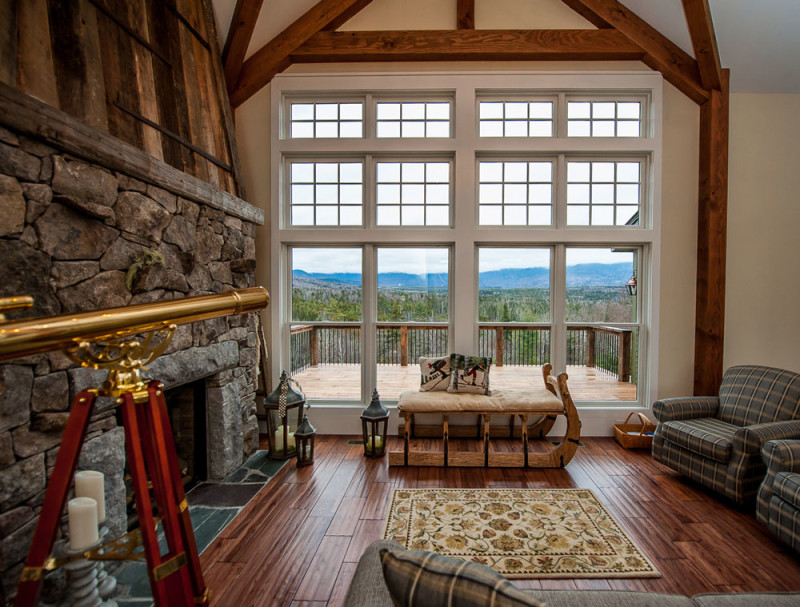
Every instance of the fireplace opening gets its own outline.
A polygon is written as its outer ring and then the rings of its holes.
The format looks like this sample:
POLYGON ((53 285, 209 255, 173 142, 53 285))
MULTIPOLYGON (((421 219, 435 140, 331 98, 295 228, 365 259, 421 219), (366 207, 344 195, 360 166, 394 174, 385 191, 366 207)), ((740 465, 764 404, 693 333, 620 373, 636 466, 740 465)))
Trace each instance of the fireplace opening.
POLYGON ((207 442, 206 419, 206 382, 204 378, 166 391, 165 397, 177 454, 178 466, 186 492, 198 483, 207 479, 207 442))
MULTIPOLYGON (((164 395, 167 407, 167 413, 175 445, 179 472, 186 492, 196 485, 208 479, 206 404, 206 377, 165 391, 164 395)), ((126 499, 129 531, 138 527, 138 520, 133 493, 133 484, 126 460, 124 477, 126 488, 126 499)), ((117 422, 122 425, 121 418, 117 422)), ((121 417, 119 409, 117 414, 121 417)))

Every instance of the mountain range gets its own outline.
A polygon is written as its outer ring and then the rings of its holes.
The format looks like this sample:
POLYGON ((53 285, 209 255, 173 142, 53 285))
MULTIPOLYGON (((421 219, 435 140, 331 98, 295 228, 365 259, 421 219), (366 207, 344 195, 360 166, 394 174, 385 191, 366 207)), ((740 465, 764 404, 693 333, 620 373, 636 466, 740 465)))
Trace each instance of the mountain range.
MULTIPOLYGON (((606 264, 596 263, 571 265, 567 269, 567 287, 622 287, 632 275, 631 263, 606 264)), ((549 268, 530 268, 518 269, 505 269, 481 272, 479 277, 481 289, 547 288, 549 284, 549 268)), ((398 272, 378 273, 378 287, 388 289, 443 288, 447 286, 447 273, 414 274, 398 272)), ((300 270, 293 270, 293 278, 296 286, 325 286, 317 283, 327 283, 341 287, 361 285, 361 274, 353 273, 311 273, 300 270)))

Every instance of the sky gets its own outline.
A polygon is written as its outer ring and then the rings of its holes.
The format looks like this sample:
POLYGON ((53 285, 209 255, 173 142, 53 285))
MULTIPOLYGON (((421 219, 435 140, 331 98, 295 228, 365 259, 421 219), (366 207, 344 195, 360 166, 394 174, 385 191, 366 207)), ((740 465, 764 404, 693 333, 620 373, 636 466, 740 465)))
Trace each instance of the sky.
MULTIPOLYGON (((447 248, 389 248, 383 247, 378 249, 378 269, 379 273, 398 272, 418 274, 447 272, 447 248)), ((361 273, 362 265, 362 252, 360 248, 293 248, 292 266, 294 270, 303 270, 310 273, 361 273)), ((550 267, 550 249, 516 248, 485 248, 480 249, 480 272, 504 269, 514 269, 540 267, 550 267)), ((612 252, 609 248, 568 248, 567 253, 567 266, 588 263, 613 263, 628 262, 632 263, 633 253, 612 252)))

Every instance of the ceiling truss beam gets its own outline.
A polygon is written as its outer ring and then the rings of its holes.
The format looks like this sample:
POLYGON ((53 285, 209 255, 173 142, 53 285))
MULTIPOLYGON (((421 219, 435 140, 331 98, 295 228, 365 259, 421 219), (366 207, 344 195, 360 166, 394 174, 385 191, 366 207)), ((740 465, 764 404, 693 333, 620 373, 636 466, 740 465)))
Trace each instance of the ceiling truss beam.
POLYGON ((682 0, 685 15, 699 71, 701 83, 707 90, 721 90, 722 69, 708 0, 682 0))
POLYGON ((341 19, 348 19, 368 4, 370 0, 320 0, 319 2, 244 62, 235 88, 230 93, 231 106, 237 107, 262 88, 278 73, 286 69, 291 63, 289 55, 310 38, 327 27, 339 23, 341 19))
POLYGON ((463 30, 388 31, 320 32, 290 54, 290 61, 302 63, 385 61, 519 60, 635 60, 644 58, 645 52, 621 33, 610 30, 463 30))
POLYGON ((648 66, 662 73, 665 79, 699 104, 704 103, 710 95, 701 82, 697 62, 690 56, 622 4, 616 0, 561 0, 568 6, 583 16, 591 15, 626 35, 630 40, 645 50, 646 54, 642 61, 648 66))
POLYGON ((235 88, 243 65, 248 47, 264 0, 237 0, 236 5, 222 55, 226 85, 229 92, 235 88))

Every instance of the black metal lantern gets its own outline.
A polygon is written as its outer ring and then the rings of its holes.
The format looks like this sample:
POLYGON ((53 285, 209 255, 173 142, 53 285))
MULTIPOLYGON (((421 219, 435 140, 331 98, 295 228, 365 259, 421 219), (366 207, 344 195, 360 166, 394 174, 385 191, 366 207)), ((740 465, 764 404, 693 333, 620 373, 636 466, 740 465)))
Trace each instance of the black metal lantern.
POLYGON ((637 281, 635 271, 632 277, 628 281, 625 286, 629 296, 635 296, 637 293, 637 281))
POLYGON ((302 467, 313 464, 314 454, 314 449, 316 430, 310 422, 307 415, 304 415, 303 419, 295 432, 295 437, 297 444, 297 460, 296 467, 302 467))
POLYGON ((270 459, 286 460, 296 456, 298 452, 297 447, 296 431, 303 416, 303 410, 305 403, 305 397, 299 384, 288 376, 285 370, 281 375, 279 384, 274 391, 267 396, 264 402, 267 420, 270 459))
POLYGON ((370 404, 361 414, 362 428, 365 456, 370 457, 381 457, 385 455, 386 450, 387 428, 389 415, 389 411, 381 404, 377 389, 373 389, 372 398, 370 404))

